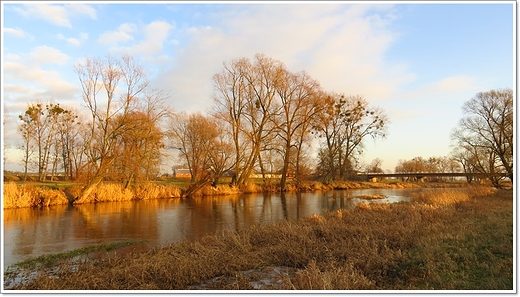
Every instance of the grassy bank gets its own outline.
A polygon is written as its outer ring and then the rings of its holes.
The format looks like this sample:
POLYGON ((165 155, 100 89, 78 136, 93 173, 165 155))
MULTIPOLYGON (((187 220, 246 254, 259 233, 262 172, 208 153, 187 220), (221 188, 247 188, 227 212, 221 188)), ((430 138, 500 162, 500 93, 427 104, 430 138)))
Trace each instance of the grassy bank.
MULTIPOLYGON (((84 185, 68 183, 61 184, 55 183, 26 183, 4 182, 3 188, 4 198, 3 209, 12 208, 37 207, 57 205, 72 203, 79 194, 84 185)), ((176 198, 181 197, 183 191, 188 185, 187 179, 168 183, 147 183, 137 184, 125 189, 120 183, 102 183, 92 193, 86 203, 139 200, 169 198, 176 198)), ((307 182, 299 184, 289 184, 286 189, 293 192, 298 191, 305 192, 373 188, 388 188, 465 187, 467 183, 422 183, 400 182, 394 180, 386 182, 333 182, 329 183, 313 182, 307 182)), ((241 186, 231 186, 225 183, 214 186, 207 185, 191 194, 196 197, 219 195, 234 195, 244 193, 279 192, 280 188, 278 184, 264 184, 251 182, 241 186)))
POLYGON ((355 209, 335 211, 322 216, 316 215, 297 221, 288 221, 268 226, 257 226, 237 233, 232 231, 190 242, 186 241, 147 251, 122 253, 91 259, 74 266, 67 260, 58 261, 55 268, 40 268, 38 275, 33 280, 18 284, 14 289, 29 290, 183 290, 194 289, 227 290, 273 289, 282 290, 513 290, 513 199, 512 190, 497 190, 481 187, 468 187, 461 189, 448 189, 441 194, 424 192, 414 197, 414 201, 390 204, 360 203, 355 209))

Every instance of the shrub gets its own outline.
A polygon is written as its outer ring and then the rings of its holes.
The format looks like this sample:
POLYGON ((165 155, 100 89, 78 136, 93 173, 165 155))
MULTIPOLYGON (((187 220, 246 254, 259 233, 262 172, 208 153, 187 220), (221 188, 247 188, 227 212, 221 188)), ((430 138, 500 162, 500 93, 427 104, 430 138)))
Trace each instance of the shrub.
POLYGON ((64 192, 60 190, 45 188, 41 188, 25 185, 18 186, 13 181, 8 183, 4 183, 4 208, 21 208, 28 207, 45 206, 67 204, 69 202, 64 192))

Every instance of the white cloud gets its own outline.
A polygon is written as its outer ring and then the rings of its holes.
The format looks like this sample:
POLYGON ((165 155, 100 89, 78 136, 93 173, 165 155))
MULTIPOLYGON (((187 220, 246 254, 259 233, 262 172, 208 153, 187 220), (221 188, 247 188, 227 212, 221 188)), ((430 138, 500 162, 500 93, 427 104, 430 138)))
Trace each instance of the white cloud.
POLYGON ((474 82, 474 78, 470 77, 466 75, 459 75, 457 76, 449 77, 442 80, 436 83, 433 87, 433 89, 444 92, 466 91, 466 90, 475 88, 474 82))
POLYGON ((450 98, 450 100, 454 98, 464 99, 469 95, 477 91, 479 88, 476 78, 465 75, 457 75, 453 76, 450 76, 434 82, 418 86, 418 87, 410 91, 402 92, 400 96, 401 99, 418 101, 423 100, 440 100, 436 98, 450 98))
POLYGON ((364 95, 369 101, 384 101, 394 97, 401 85, 414 79, 414 75, 409 73, 405 65, 391 64, 385 60, 385 53, 398 36, 386 28, 395 18, 392 6, 384 5, 377 7, 370 5, 337 5, 316 4, 242 5, 238 11, 226 11, 224 15, 217 15, 213 19, 222 21, 211 26, 188 28, 187 33, 190 37, 188 44, 176 56, 175 67, 161 75, 156 84, 173 90, 176 107, 188 111, 198 109, 202 106, 210 106, 213 89, 212 75, 222 70, 222 63, 241 57, 253 58, 254 54, 261 53, 282 62, 292 71, 305 71, 320 82, 325 90, 339 92, 364 95))
POLYGON ((79 4, 73 3, 75 4, 71 4, 65 5, 65 7, 71 14, 76 15, 86 15, 93 19, 97 19, 97 17, 96 10, 92 7, 88 5, 84 4, 79 4))
POLYGON ((3 65, 4 83, 4 99, 13 103, 19 101, 24 102, 37 100, 47 100, 51 99, 62 100, 70 100, 76 96, 78 88, 74 85, 62 78, 62 73, 59 72, 57 68, 47 69, 43 69, 42 65, 49 64, 50 67, 66 66, 69 59, 67 55, 54 48, 46 46, 37 47, 27 55, 23 54, 12 54, 6 55, 3 65))
MULTIPOLYGON (((132 46, 126 47, 117 47, 113 49, 117 52, 126 53, 130 53, 133 55, 140 55, 146 57, 153 57, 162 53, 163 46, 165 42, 166 42, 171 30, 174 29, 174 25, 163 21, 155 21, 145 26, 143 30, 144 32, 144 36, 142 40, 137 44, 132 46)), ((118 32, 123 32, 122 29, 133 30, 133 27, 123 28, 120 26, 118 32)))
POLYGON ((24 38, 26 37, 26 33, 21 29, 15 28, 4 28, 4 33, 15 36, 15 37, 24 38))
POLYGON ((99 43, 106 45, 117 45, 117 43, 130 41, 134 39, 132 35, 128 34, 136 31, 136 25, 134 24, 126 23, 119 26, 117 31, 110 31, 102 34, 98 40, 99 43))
POLYGON ((96 13, 95 9, 90 6, 83 4, 69 4, 64 6, 60 5, 42 4, 25 4, 24 9, 20 8, 15 8, 15 11, 19 12, 22 15, 29 18, 37 18, 45 20, 56 25, 65 27, 72 28, 72 26, 70 22, 71 16, 86 15, 93 19, 96 19, 96 13))
POLYGON ((79 33, 79 38, 70 37, 68 38, 61 34, 58 34, 58 39, 66 40, 68 43, 73 45, 77 47, 81 46, 84 42, 88 40, 88 33, 81 33, 80 35, 79 33))
POLYGON ((56 49, 48 46, 38 46, 30 53, 31 57, 38 63, 44 64, 45 63, 55 63, 61 65, 65 65, 65 64, 69 58, 67 55, 56 49))

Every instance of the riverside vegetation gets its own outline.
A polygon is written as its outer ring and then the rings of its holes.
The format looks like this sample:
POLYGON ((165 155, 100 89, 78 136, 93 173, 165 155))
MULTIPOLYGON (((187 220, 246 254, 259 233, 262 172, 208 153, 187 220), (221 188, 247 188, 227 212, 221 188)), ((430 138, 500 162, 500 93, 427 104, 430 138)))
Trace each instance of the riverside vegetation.
MULTIPOLYGON (((78 183, 57 183, 53 182, 45 183, 18 183, 12 181, 4 183, 3 195, 4 193, 3 205, 4 209, 9 208, 39 207, 75 203, 75 199, 81 193, 82 185, 78 183)), ((189 185, 186 180, 178 180, 173 183, 166 183, 152 182, 136 184, 127 188, 119 183, 100 183, 83 203, 92 203, 137 200, 172 198, 181 198, 189 185)), ((436 187, 464 187, 466 183, 420 183, 400 182, 396 180, 390 180, 386 182, 350 182, 346 181, 325 183, 319 182, 305 182, 298 184, 286 184, 285 191, 321 191, 371 188, 413 188, 436 187)), ((193 196, 234 195, 245 193, 280 192, 280 184, 267 184, 253 181, 240 186, 233 186, 228 183, 222 183, 215 186, 206 185, 189 194, 193 196)))
POLYGON ((253 289, 272 290, 513 290, 513 191, 480 186, 466 187, 432 192, 424 191, 414 196, 411 202, 389 203, 360 203, 353 209, 344 209, 295 221, 287 221, 267 226, 257 226, 238 232, 229 231, 192 241, 184 241, 163 247, 138 250, 138 245, 128 246, 118 252, 105 252, 72 258, 62 257, 51 263, 32 262, 8 271, 5 276, 12 290, 187 290, 191 289, 220 290, 249 290, 253 289), (18 278, 26 281, 12 281, 18 278))

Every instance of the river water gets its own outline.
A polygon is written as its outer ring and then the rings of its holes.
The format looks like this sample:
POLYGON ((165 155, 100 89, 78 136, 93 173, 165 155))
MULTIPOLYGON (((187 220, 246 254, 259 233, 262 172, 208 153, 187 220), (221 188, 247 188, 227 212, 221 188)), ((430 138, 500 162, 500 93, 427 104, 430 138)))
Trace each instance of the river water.
POLYGON ((145 240, 152 246, 166 245, 186 238, 195 239, 208 234, 212 234, 226 230, 241 230, 256 224, 270 224, 285 220, 296 220, 325 212, 343 208, 353 208, 358 202, 365 201, 357 196, 382 194, 388 198, 370 200, 381 203, 390 202, 408 201, 412 193, 419 189, 363 189, 312 193, 260 194, 210 197, 186 199, 161 199, 145 201, 111 202, 70 206, 65 205, 36 209, 4 209, 4 232, 3 249, 4 271, 11 265, 27 259, 46 254, 64 252, 88 246, 127 240, 145 240))

